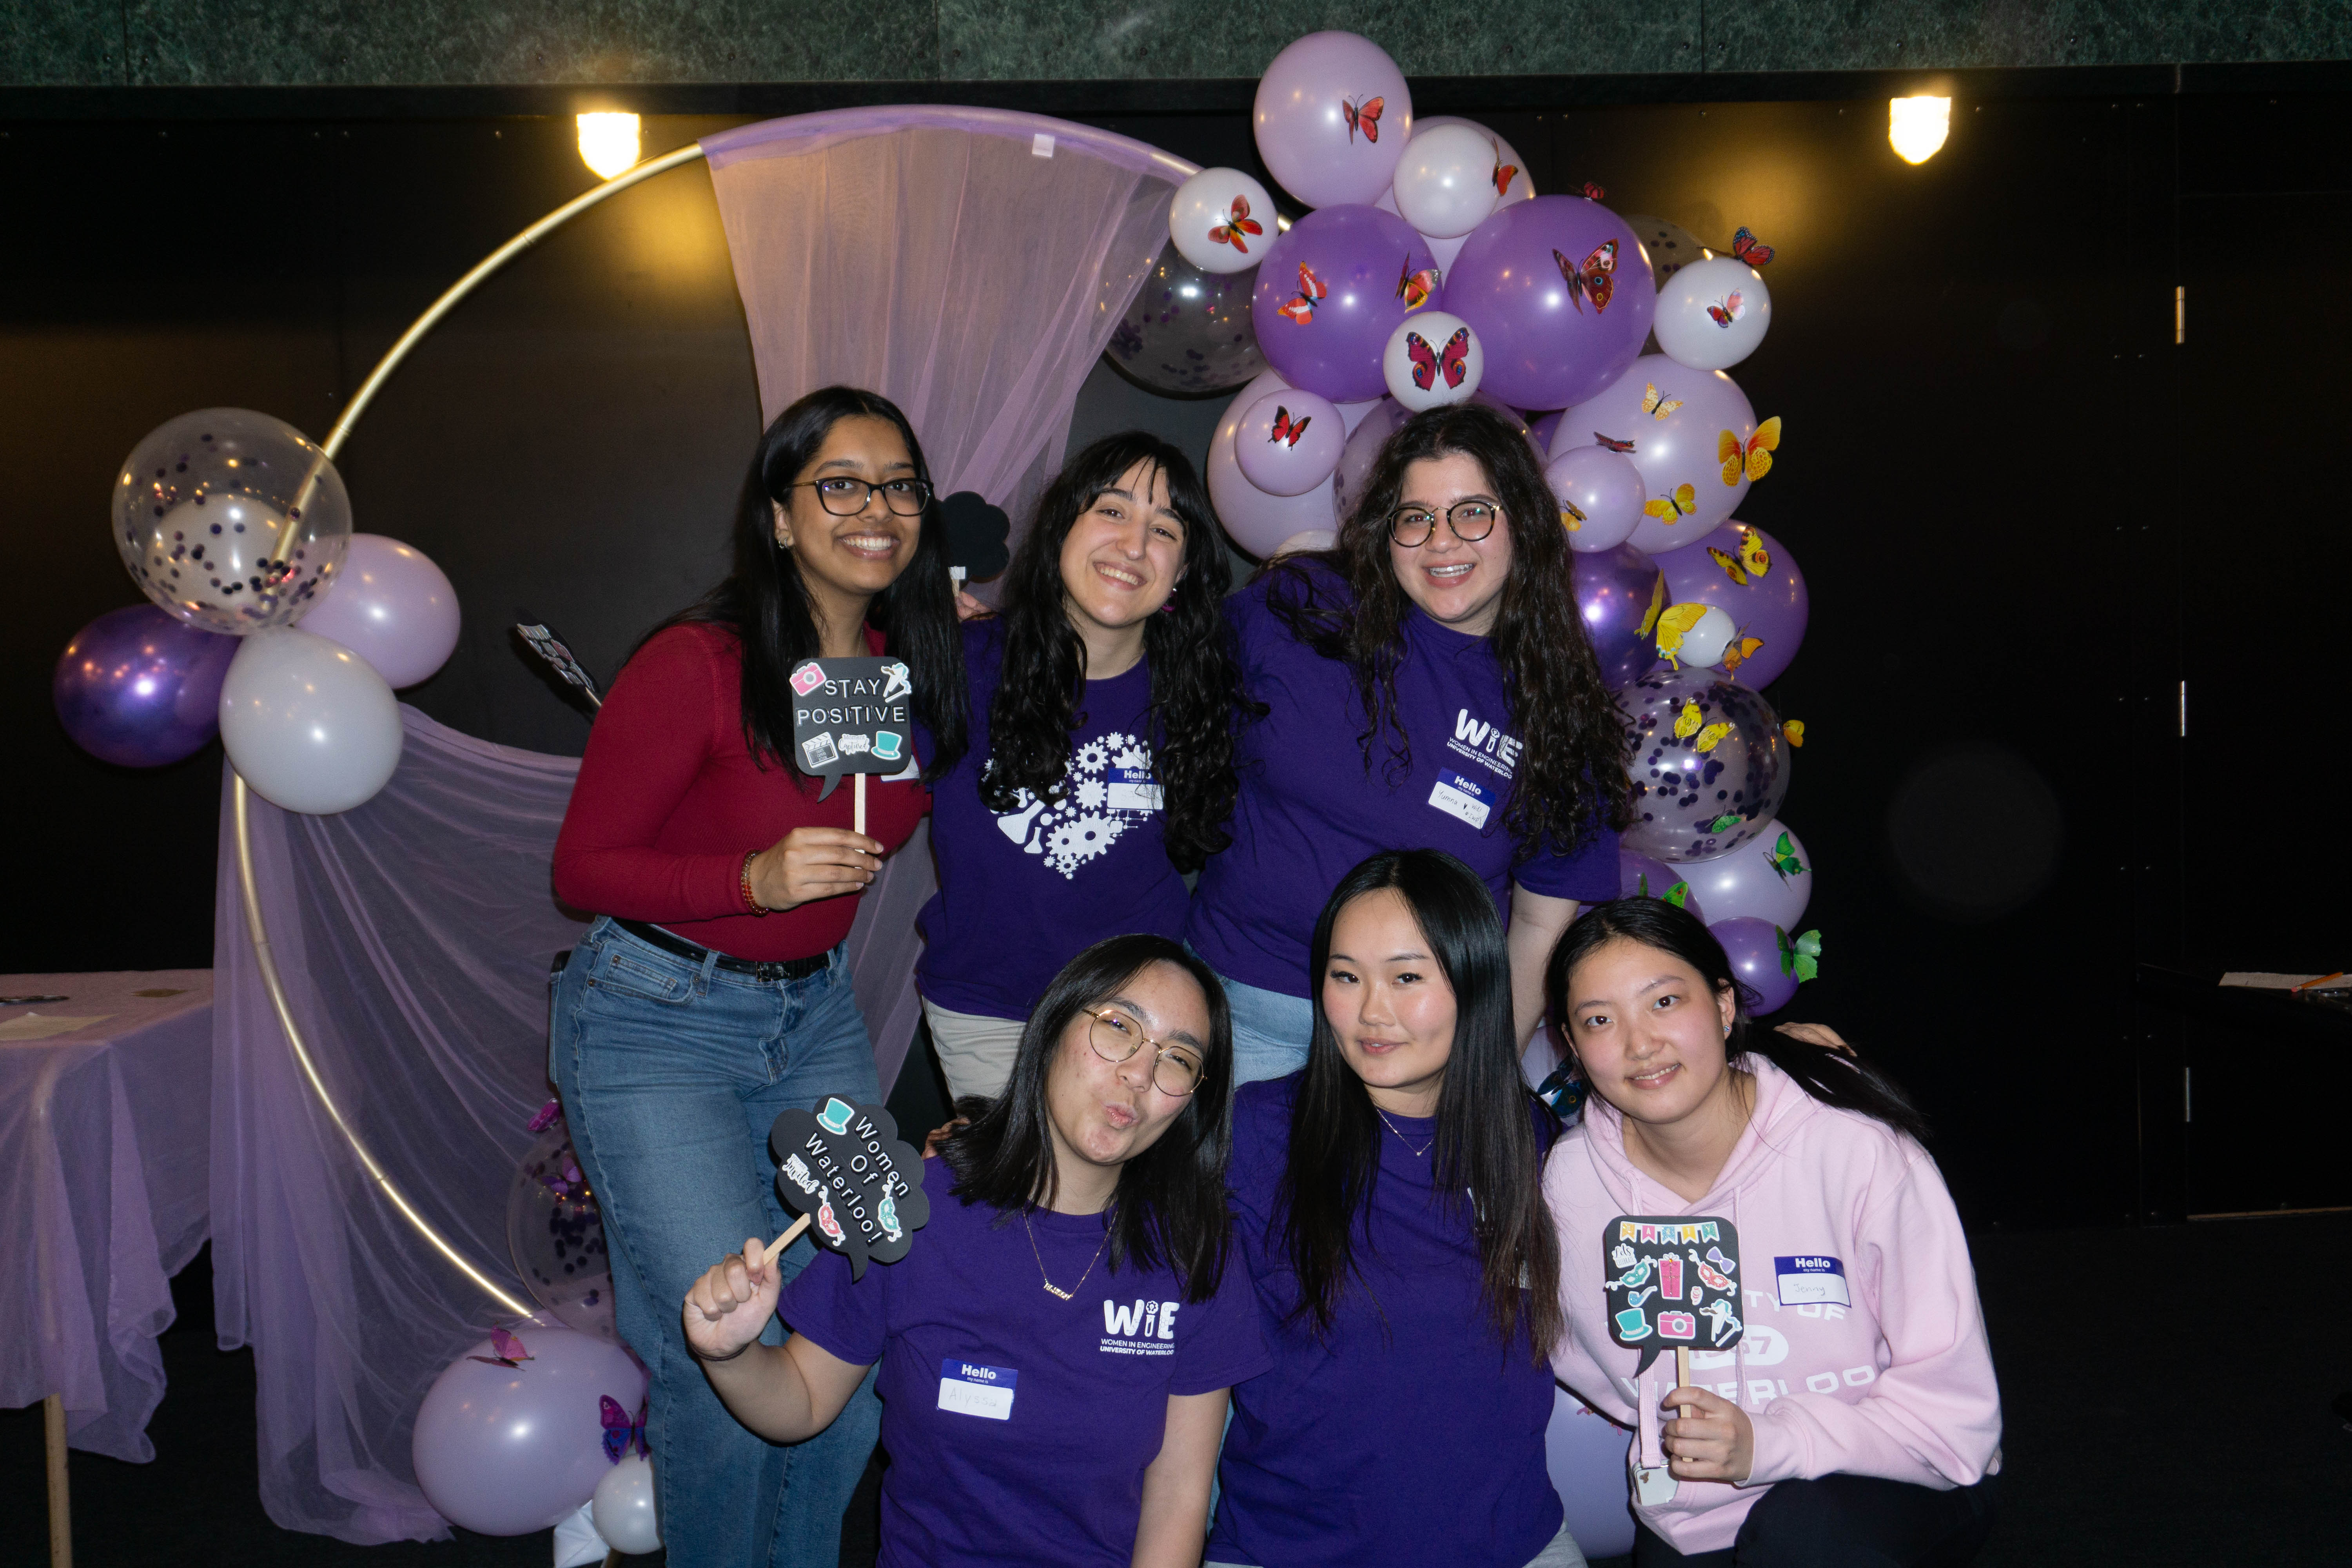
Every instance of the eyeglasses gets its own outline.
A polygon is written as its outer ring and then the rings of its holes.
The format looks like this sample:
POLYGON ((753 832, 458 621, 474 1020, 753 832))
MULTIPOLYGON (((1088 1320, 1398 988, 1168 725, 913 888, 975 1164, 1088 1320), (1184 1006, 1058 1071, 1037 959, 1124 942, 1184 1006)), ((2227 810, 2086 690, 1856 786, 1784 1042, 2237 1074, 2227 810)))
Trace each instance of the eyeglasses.
MULTIPOLYGON (((1469 500, 1455 502, 1442 515, 1455 537, 1466 544, 1482 541, 1491 533, 1502 511, 1494 501, 1469 500)), ((1425 506, 1406 506, 1391 514, 1388 524, 1391 537, 1399 547, 1416 548, 1427 542, 1433 536, 1440 515, 1425 506)))
POLYGON ((1089 1030, 1089 1042, 1096 1055, 1108 1062, 1122 1065, 1146 1046, 1156 1048, 1152 1081, 1162 1093, 1180 1098, 1191 1095, 1199 1085, 1203 1066, 1193 1047, 1181 1045, 1171 1046, 1149 1038, 1140 1023, 1123 1009, 1108 1006, 1095 1014, 1089 1030))
POLYGON ((835 516, 856 516, 866 510, 876 491, 882 493, 888 510, 899 516, 920 516, 931 500, 932 487, 919 480, 898 479, 875 483, 849 477, 839 476, 787 485, 785 489, 814 488, 824 510, 835 516))

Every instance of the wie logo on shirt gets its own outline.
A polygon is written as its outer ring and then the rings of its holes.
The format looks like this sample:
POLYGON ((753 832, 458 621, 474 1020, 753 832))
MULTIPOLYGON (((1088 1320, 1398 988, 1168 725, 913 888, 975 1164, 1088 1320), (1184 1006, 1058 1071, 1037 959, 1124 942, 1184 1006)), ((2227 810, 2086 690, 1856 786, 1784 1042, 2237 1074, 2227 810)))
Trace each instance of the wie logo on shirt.
POLYGON ((1153 1301, 1139 1300, 1127 1306, 1107 1299, 1103 1303, 1105 1333, 1098 1349, 1106 1353, 1164 1356, 1173 1352, 1175 1321, 1181 1304, 1176 1300, 1153 1301))
POLYGON ((1452 738, 1447 742, 1447 750, 1475 761, 1508 780, 1512 775, 1524 747, 1523 742, 1504 732, 1500 727, 1473 716, 1465 707, 1458 710, 1452 738))

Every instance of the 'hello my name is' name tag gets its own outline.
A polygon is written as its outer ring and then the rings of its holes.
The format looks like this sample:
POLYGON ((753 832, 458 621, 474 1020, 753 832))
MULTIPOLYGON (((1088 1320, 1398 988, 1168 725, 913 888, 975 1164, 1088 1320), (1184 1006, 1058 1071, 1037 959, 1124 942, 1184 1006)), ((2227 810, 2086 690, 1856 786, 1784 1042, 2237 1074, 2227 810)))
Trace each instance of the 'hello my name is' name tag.
POLYGON ((1851 1307, 1849 1287, 1841 1259, 1824 1255, 1776 1256, 1775 1260, 1780 1304, 1786 1306, 1827 1303, 1851 1307))
POLYGON ((1493 809, 1493 792, 1450 770, 1441 770, 1429 797, 1427 805, 1459 819, 1476 829, 1484 830, 1493 809))
POLYGON ((1009 1420, 1014 1401, 1018 1372, 953 1359, 942 1361, 938 1409, 995 1420, 1009 1420))

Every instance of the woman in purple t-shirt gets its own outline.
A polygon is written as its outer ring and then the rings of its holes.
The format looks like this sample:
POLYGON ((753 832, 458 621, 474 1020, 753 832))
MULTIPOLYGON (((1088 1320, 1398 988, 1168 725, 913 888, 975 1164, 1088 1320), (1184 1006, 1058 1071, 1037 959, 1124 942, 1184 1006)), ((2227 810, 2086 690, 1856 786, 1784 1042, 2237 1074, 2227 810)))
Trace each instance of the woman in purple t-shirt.
POLYGON ((1311 1020, 1307 943, 1319 906, 1348 868, 1379 850, 1440 848, 1468 864, 1507 915, 1515 1035, 1524 1049, 1540 1011, 1542 963, 1580 904, 1617 894, 1616 836, 1626 795, 1622 717, 1603 684, 1576 606, 1567 538, 1533 451, 1515 424, 1473 403, 1413 415, 1386 442, 1332 551, 1283 561, 1226 603, 1240 642, 1245 691, 1267 714, 1243 726, 1232 847, 1209 859, 1198 884, 1184 937, 1223 979, 1234 1015, 1237 1082, 1283 1076, 1304 1064, 1311 1020))
MULTIPOLYGON (((952 1098, 998 1095, 1009 1076, 1024 1019, 1062 963, 1093 941, 1116 932, 1180 933, 1190 897, 1181 874, 1224 845, 1234 789, 1233 727, 1240 676, 1219 606, 1231 581, 1227 556, 1204 489, 1181 452, 1146 432, 1105 437, 1074 457, 1051 485, 1010 569, 1003 614, 964 626, 971 745, 933 784, 932 843, 941 887, 919 917, 928 943, 917 971, 925 1015, 952 1098)), ((936 760, 918 735, 926 767, 936 760)))

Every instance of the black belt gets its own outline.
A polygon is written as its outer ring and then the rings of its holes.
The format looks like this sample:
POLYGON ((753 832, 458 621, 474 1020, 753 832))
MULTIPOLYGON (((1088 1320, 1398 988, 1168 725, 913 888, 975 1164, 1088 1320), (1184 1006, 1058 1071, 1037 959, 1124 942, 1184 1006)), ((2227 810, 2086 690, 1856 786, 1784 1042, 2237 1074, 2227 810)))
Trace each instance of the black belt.
POLYGON ((698 964, 715 956, 717 969, 750 975, 762 982, 800 980, 824 970, 830 963, 829 952, 798 959, 776 962, 750 961, 715 952, 653 924, 615 918, 612 923, 647 944, 698 964))

